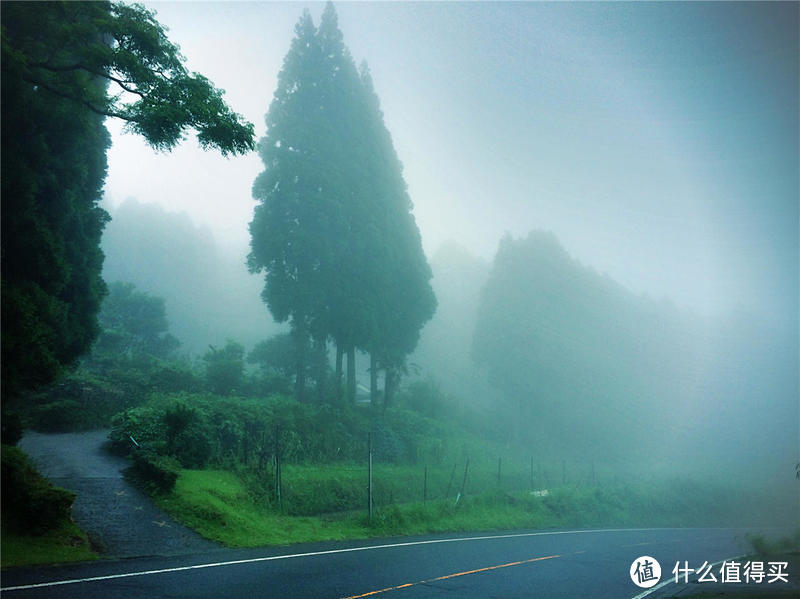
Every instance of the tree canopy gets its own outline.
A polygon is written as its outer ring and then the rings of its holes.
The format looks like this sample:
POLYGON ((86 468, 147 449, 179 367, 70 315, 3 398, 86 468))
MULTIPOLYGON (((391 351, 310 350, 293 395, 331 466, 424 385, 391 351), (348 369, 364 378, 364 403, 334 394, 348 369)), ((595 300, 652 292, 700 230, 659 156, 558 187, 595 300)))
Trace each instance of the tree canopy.
MULTIPOLYGON (((258 201, 251 227, 251 252, 247 261, 252 272, 265 272, 265 287, 262 296, 276 320, 290 322, 299 342, 309 335, 320 344, 332 337, 340 354, 348 351, 348 389, 354 393, 353 349, 369 351, 382 368, 399 368, 407 354, 415 347, 422 325, 432 316, 436 303, 430 285, 431 272, 424 255, 402 172, 367 69, 358 70, 343 40, 332 3, 327 3, 318 29, 306 10, 295 28, 295 36, 278 78, 278 86, 266 117, 267 134, 258 147, 266 169, 255 180, 252 193, 258 201)), ((298 351, 298 390, 302 390, 303 353, 298 351)))
POLYGON ((34 89, 71 102, 96 114, 124 119, 132 131, 143 136, 155 149, 169 150, 181 141, 186 129, 195 129, 200 146, 215 148, 225 154, 241 154, 254 149, 253 126, 231 110, 223 100, 223 93, 201 74, 188 72, 178 48, 167 37, 165 29, 155 18, 154 13, 137 4, 98 2, 51 2, 44 4, 20 3, 3 7, 3 76, 11 72, 34 89))
POLYGON ((219 349, 211 345, 202 358, 205 363, 206 384, 213 393, 228 395, 240 390, 244 381, 244 346, 228 338, 225 347, 219 349))
POLYGON ((87 350, 99 331, 96 316, 106 290, 101 274, 103 255, 98 245, 109 215, 98 205, 107 167, 105 154, 110 140, 102 121, 108 116, 119 117, 156 149, 167 150, 175 146, 189 128, 196 130, 200 145, 229 154, 243 153, 254 147, 253 126, 231 111, 222 99, 222 93, 201 75, 187 72, 177 47, 171 43, 151 12, 140 6, 105 2, 20 2, 2 6, 2 229, 3 293, 2 382, 5 395, 50 382, 87 350))
POLYGON ((552 233, 534 232, 519 240, 506 236, 500 243, 487 281, 482 291, 472 349, 475 362, 486 369, 489 383, 502 393, 514 407, 517 424, 526 423, 518 433, 541 445, 565 451, 626 451, 655 434, 648 420, 662 421, 667 418, 666 397, 677 404, 684 391, 678 387, 697 367, 689 354, 678 350, 690 330, 673 309, 636 296, 608 277, 599 274, 570 257, 552 233), (616 445, 613 449, 608 443, 611 437, 616 445))
POLYGON ((168 332, 169 324, 166 317, 165 299, 136 290, 132 283, 116 282, 109 284, 109 293, 103 302, 98 318, 102 331, 95 342, 89 357, 93 362, 126 360, 136 362, 145 361, 149 359, 164 359, 170 357, 180 347, 180 342, 168 332))

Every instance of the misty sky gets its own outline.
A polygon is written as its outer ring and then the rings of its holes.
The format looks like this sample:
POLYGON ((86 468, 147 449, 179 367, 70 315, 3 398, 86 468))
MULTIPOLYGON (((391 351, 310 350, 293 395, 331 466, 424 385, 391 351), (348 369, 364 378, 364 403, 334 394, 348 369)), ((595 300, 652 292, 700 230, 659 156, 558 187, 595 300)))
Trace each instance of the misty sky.
MULTIPOLYGON (((490 260, 504 231, 520 237, 533 229, 551 229, 575 258, 616 279, 635 292, 672 298, 677 304, 713 314, 741 310, 797 320, 798 297, 798 3, 631 4, 449 3, 336 3, 340 27, 356 61, 367 60, 404 172, 428 256, 446 239, 456 239, 476 254, 490 260)), ((259 137, 265 133, 264 120, 296 22, 306 5, 318 24, 322 3, 205 3, 148 3, 187 58, 189 68, 203 73, 225 90, 229 105, 254 123, 259 137)), ((253 206, 250 187, 263 165, 256 154, 227 160, 212 152, 201 152, 192 138, 170 154, 157 154, 114 122, 107 123, 113 137, 106 188, 107 200, 113 207, 129 196, 189 214, 196 224, 210 227, 219 243, 245 251, 253 206)))

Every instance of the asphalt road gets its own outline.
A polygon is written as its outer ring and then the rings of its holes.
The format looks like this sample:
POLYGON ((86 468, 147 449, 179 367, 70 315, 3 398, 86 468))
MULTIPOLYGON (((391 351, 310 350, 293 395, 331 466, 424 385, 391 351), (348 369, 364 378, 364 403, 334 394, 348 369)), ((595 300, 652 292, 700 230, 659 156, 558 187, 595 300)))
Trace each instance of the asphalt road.
POLYGON ((669 579, 675 563, 687 561, 696 567, 747 553, 743 529, 625 529, 621 530, 532 531, 339 543, 325 543, 253 550, 226 550, 188 556, 154 557, 2 572, 2 594, 9 599, 25 599, 34 597, 117 598, 189 597, 194 598, 334 598, 377 597, 384 599, 416 599, 424 597, 493 598, 631 598, 646 592, 632 583, 629 572, 633 561, 644 554, 657 558, 663 569, 662 580, 669 579))

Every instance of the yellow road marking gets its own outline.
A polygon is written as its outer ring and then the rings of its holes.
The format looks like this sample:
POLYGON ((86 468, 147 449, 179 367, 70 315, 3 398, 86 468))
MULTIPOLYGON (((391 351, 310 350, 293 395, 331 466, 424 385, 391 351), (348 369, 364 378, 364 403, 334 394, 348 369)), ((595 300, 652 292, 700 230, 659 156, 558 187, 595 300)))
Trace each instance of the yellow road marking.
POLYGON ((345 599, 359 599, 379 594, 390 591, 406 588, 420 584, 445 580, 466 575, 489 571, 507 567, 529 563, 561 557, 560 555, 552 555, 548 556, 540 557, 482 568, 446 575, 431 579, 419 581, 415 583, 407 583, 396 586, 368 592, 363 594, 346 597, 345 599))

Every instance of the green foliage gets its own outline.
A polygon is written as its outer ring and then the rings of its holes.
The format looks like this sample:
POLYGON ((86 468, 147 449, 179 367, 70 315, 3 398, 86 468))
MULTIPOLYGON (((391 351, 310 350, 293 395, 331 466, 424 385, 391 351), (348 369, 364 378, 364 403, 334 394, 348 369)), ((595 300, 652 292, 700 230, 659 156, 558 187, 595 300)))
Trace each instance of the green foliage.
POLYGON ((48 432, 64 432, 88 430, 106 427, 114 414, 131 406, 139 399, 134 389, 122 379, 115 384, 98 377, 82 368, 63 377, 58 381, 34 393, 27 394, 25 404, 21 409, 25 425, 36 430, 48 432))
POLYGON ((263 470, 277 448, 284 463, 332 463, 344 460, 362 462, 367 450, 367 433, 371 432, 375 463, 425 463, 449 468, 454 461, 462 461, 465 455, 484 455, 490 445, 473 437, 459 425, 455 418, 436 420, 407 409, 372 410, 359 408, 344 409, 328 404, 304 404, 282 395, 273 395, 266 399, 219 396, 187 393, 165 394, 153 393, 144 405, 133 407, 113 417, 110 437, 114 447, 125 452, 132 447, 130 435, 143 447, 154 449, 159 454, 176 456, 184 466, 202 464, 263 470), (196 460, 181 454, 182 438, 190 438, 187 447, 196 449, 199 455, 205 455, 210 445, 209 458, 196 460))
MULTIPOLYGON (((406 356, 417 343, 420 327, 432 316, 436 302, 429 284, 431 273, 423 252, 402 173, 366 69, 360 75, 344 42, 332 3, 327 3, 318 30, 306 10, 295 28, 295 36, 278 77, 278 86, 266 117, 267 134, 258 147, 265 169, 253 184, 253 195, 258 201, 250 227, 252 248, 247 260, 251 272, 265 272, 265 286, 262 295, 276 321, 290 321, 297 346, 298 377, 296 383, 298 398, 303 396, 305 339, 310 338, 320 345, 332 337, 342 352, 358 347, 373 353, 380 367, 390 369, 389 381, 394 381, 406 356)), ((349 389, 354 392, 354 371, 348 363, 349 389)))
POLYGON ((109 286, 109 293, 103 302, 98 318, 102 331, 92 348, 92 352, 86 362, 89 367, 95 370, 106 370, 114 366, 127 363, 139 367, 156 360, 169 358, 177 350, 179 343, 168 331, 164 300, 136 290, 132 283, 113 282, 109 286))
POLYGON ((85 424, 85 418, 80 412, 81 404, 76 401, 67 399, 67 400, 56 401, 39 406, 34 413, 34 429, 44 432, 62 432, 76 430, 80 430, 82 424, 85 424))
POLYGON ((3 290, 2 384, 5 402, 22 392, 54 381, 86 351, 99 332, 96 316, 106 289, 101 274, 103 255, 98 245, 109 215, 98 206, 107 166, 105 153, 110 141, 102 120, 109 115, 124 119, 156 149, 173 148, 188 127, 197 130, 200 143, 227 153, 243 153, 253 148, 253 127, 227 108, 220 92, 200 75, 187 73, 177 47, 170 43, 151 13, 141 6, 102 2, 52 2, 37 4, 20 2, 4 6, 2 13, 2 182, 3 216, 2 222, 3 290), (108 93, 109 82, 128 93, 108 93), (122 103, 122 97, 133 98, 131 103, 122 103))
POLYGON ((241 344, 229 339, 221 350, 211 345, 202 358, 206 365, 206 385, 214 393, 225 395, 230 395, 241 389, 244 379, 244 349, 241 344))
POLYGON ((204 468, 214 455, 222 462, 226 451, 230 449, 231 437, 238 439, 237 435, 231 433, 230 426, 226 427, 222 412, 214 412, 213 419, 219 423, 218 430, 212 423, 212 416, 202 401, 192 401, 191 396, 179 395, 170 401, 156 400, 146 405, 132 408, 114 416, 109 436, 114 450, 120 453, 143 453, 174 458, 182 466, 188 468, 204 468), (136 452, 132 437, 142 451, 136 452))
POLYGON ((187 362, 182 361, 159 361, 151 365, 147 374, 147 382, 149 382, 149 389, 156 390, 163 392, 177 392, 181 391, 194 392, 201 390, 202 382, 187 362))
POLYGON ((58 527, 70 520, 71 508, 76 496, 71 492, 55 487, 39 474, 22 451, 15 447, 2 445, 2 487, 3 491, 2 512, 3 527, 18 532, 31 532, 41 534, 58 527))
POLYGON ((159 453, 166 453, 167 443, 167 428, 164 419, 164 410, 147 406, 138 406, 117 414, 111 420, 112 427, 109 436, 114 450, 120 453, 129 453, 134 447, 131 437, 144 449, 150 449, 159 453))
POLYGON ((432 378, 422 380, 418 380, 410 383, 401 393, 398 397, 398 405, 409 408, 416 412, 432 418, 441 418, 453 410, 451 402, 444 393, 438 383, 432 378))
POLYGON ((79 431, 106 427, 113 415, 146 399, 148 393, 156 389, 164 391, 198 390, 201 384, 187 364, 175 358, 174 353, 178 343, 168 332, 163 300, 135 290, 132 284, 112 283, 99 316, 102 331, 89 354, 77 370, 64 376, 58 381, 26 396, 25 405, 20 408, 28 425, 38 430, 53 432, 79 431))
POLYGON ((182 138, 186 129, 196 129, 200 146, 217 148, 223 153, 241 154, 253 149, 253 126, 231 111, 222 98, 223 92, 217 89, 203 75, 188 72, 178 48, 170 42, 163 27, 156 21, 154 13, 137 4, 98 2, 77 3, 54 2, 35 8, 25 5, 4 11, 3 53, 5 62, 28 84, 57 98, 71 101, 74 110, 87 109, 96 114, 120 118, 126 121, 131 130, 143 136, 154 148, 165 150, 173 148, 182 138), (106 86, 110 82, 129 95, 107 94, 106 86), (122 102, 121 97, 133 98, 129 103, 122 102), (92 85, 98 78, 103 84, 92 85))
POLYGON ((166 427, 167 449, 169 453, 174 453, 175 439, 199 418, 196 410, 187 406, 183 403, 178 403, 169 407, 164 414, 163 419, 166 427))
POLYGON ((17 412, 7 411, 3 410, 0 420, 0 424, 2 427, 2 433, 0 436, 4 445, 15 446, 21 440, 23 433, 22 419, 17 412))
MULTIPOLYGON (((372 174, 366 180, 364 194, 370 201, 359 217, 366 224, 360 234, 362 247, 367 247, 369 254, 360 257, 361 274, 371 281, 369 298, 371 325, 368 342, 362 347, 375 355, 380 366, 387 370, 389 381, 405 366, 405 357, 413 351, 417 345, 421 328, 435 313, 437 302, 430 283, 432 272, 422 248, 421 237, 411 210, 412 206, 402 174, 402 166, 396 154, 390 134, 385 126, 379 100, 375 92, 369 70, 363 62, 360 77, 365 106, 364 127, 367 132, 366 139, 360 147, 359 163, 364 172, 372 174)), ((391 401, 392 385, 387 385, 386 403, 391 401)))
POLYGON ((168 455, 174 455, 185 468, 203 468, 211 456, 212 450, 210 437, 196 410, 181 403, 177 403, 166 410, 163 417, 166 426, 167 448, 168 455))
POLYGON ((247 357, 248 363, 257 364, 264 374, 277 374, 289 378, 295 374, 297 358, 296 353, 296 347, 291 335, 287 333, 281 333, 273 336, 256 344, 247 357))
MULTIPOLYGON (((106 288, 100 276, 103 256, 99 249, 100 236, 109 216, 97 205, 106 171, 105 151, 110 139, 100 117, 48 93, 25 80, 25 72, 16 55, 35 38, 42 54, 56 48, 47 37, 58 27, 49 4, 38 6, 21 2, 2 10, 2 153, 2 278, 3 298, 2 377, 4 401, 11 400, 20 391, 51 382, 87 350, 99 330, 95 318, 106 288)), ((80 85, 88 89, 104 87, 82 76, 80 85)))
POLYGON ((296 335, 282 332, 256 344, 247 357, 248 363, 258 364, 262 377, 255 384, 264 387, 267 393, 287 390, 292 381, 296 380, 298 368, 302 368, 305 379, 313 382, 317 389, 319 398, 324 400, 325 384, 330 372, 326 347, 322 344, 310 344, 307 338, 298 339, 296 335))
POLYGON ((326 462, 364 456, 366 449, 366 433, 370 425, 367 416, 354 411, 341 412, 328 405, 301 404, 289 398, 278 396, 261 399, 192 394, 153 394, 147 404, 126 410, 113 418, 110 438, 114 447, 123 452, 131 451, 131 435, 141 447, 154 450, 161 455, 173 455, 186 467, 202 467, 207 464, 220 465, 234 465, 262 470, 278 444, 282 459, 288 462, 313 461, 326 462))
POLYGON ((271 502, 260 499, 241 478, 228 471, 182 471, 173 494, 158 497, 157 501, 175 517, 207 537, 231 546, 260 546, 266 544, 458 531, 481 531, 529 528, 628 526, 693 526, 722 525, 734 522, 740 527, 750 505, 738 501, 739 494, 736 488, 702 486, 698 489, 678 481, 662 481, 655 485, 611 485, 600 487, 560 487, 541 497, 525 492, 509 493, 495 490, 463 496, 456 506, 453 498, 428 500, 424 505, 417 494, 410 492, 419 480, 408 479, 407 467, 387 466, 376 473, 376 481, 394 484, 394 492, 380 491, 371 523, 366 516, 365 471, 349 463, 337 466, 287 466, 285 473, 286 512, 295 516, 279 515, 271 502), (697 508, 688 514, 680 497, 690 492, 697 508), (718 492, 727 500, 732 510, 722 513, 718 492), (336 516, 311 517, 307 515, 338 511, 336 516))
POLYGON ((150 449, 143 449, 133 453, 133 466, 125 473, 135 482, 152 492, 159 493, 169 493, 174 487, 179 475, 181 464, 172 457, 160 455, 150 449))

